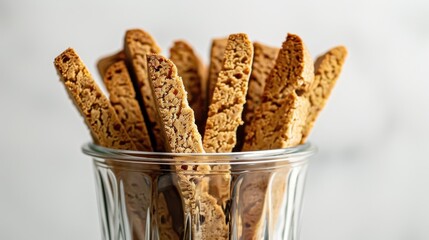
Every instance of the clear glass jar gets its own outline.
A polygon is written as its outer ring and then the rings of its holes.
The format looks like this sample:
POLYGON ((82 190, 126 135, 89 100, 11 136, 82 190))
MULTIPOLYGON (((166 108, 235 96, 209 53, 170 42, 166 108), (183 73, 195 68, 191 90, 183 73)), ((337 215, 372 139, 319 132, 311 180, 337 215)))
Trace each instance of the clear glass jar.
POLYGON ((294 240, 298 239, 302 197, 308 160, 316 151, 314 146, 308 143, 296 147, 264 151, 204 154, 181 154, 128 151, 105 148, 89 143, 83 146, 83 152, 93 158, 97 187, 97 193, 103 240, 182 239, 283 239, 294 240), (222 188, 216 187, 219 182, 224 184, 222 188))

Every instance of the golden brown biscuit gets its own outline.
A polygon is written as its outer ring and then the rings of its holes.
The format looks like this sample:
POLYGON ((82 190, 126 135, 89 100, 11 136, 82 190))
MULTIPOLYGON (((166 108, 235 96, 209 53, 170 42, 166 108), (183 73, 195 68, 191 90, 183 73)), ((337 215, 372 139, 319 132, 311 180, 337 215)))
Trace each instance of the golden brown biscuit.
POLYGON ((315 66, 315 75, 314 82, 310 85, 310 89, 304 95, 309 99, 310 103, 309 111, 306 122, 303 129, 302 134, 302 138, 301 142, 304 143, 307 139, 310 132, 313 127, 314 123, 320 112, 326 104, 327 100, 328 99, 335 84, 340 74, 347 55, 347 49, 343 46, 340 46, 333 48, 321 56, 316 59, 315 66))
MULTIPOLYGON (((308 112, 309 104, 308 100, 304 95, 313 81, 314 76, 313 71, 313 62, 303 42, 298 35, 288 34, 286 41, 284 42, 276 60, 276 63, 267 80, 262 98, 262 102, 255 112, 254 119, 246 129, 246 136, 243 151, 260 150, 291 147, 299 144, 302 138, 301 132, 308 112)), ((253 197, 248 200, 244 205, 248 206, 249 210, 244 212, 242 227, 243 233, 243 239, 257 239, 261 232, 261 224, 264 220, 263 213, 263 204, 265 203, 266 191, 271 174, 267 173, 257 178, 244 178, 242 183, 243 195, 248 194, 248 191, 252 191, 253 197)), ((279 205, 277 198, 281 198, 285 189, 285 182, 280 182, 278 186, 278 195, 272 196, 275 207, 279 205)))
POLYGON ((176 66, 184 84, 186 90, 188 94, 187 97, 190 107, 194 110, 195 116, 195 122, 197 125, 200 133, 202 133, 205 126, 204 112, 205 101, 204 103, 205 95, 202 89, 202 84, 204 77, 204 68, 203 64, 190 45, 184 41, 176 41, 173 46, 170 50, 170 58, 176 66))
POLYGON ((194 112, 190 107, 187 100, 187 93, 181 78, 177 74, 177 69, 171 61, 159 55, 148 55, 149 80, 152 82, 155 103, 158 111, 163 132, 167 141, 165 147, 169 152, 180 153, 200 153, 204 152, 200 135, 195 124, 194 112))
MULTIPOLYGON (((69 48, 57 57, 54 62, 61 80, 64 84, 67 91, 87 123, 95 142, 104 147, 128 150, 137 150, 136 146, 128 135, 114 109, 107 98, 103 94, 93 79, 91 75, 77 54, 73 49, 69 48)), ((125 196, 127 207, 128 218, 132 227, 132 234, 141 238, 147 234, 144 227, 146 223, 146 209, 150 207, 150 202, 149 198, 150 194, 143 184, 148 176, 142 173, 134 173, 122 171, 117 171, 115 162, 107 160, 107 164, 111 166, 116 178, 120 178, 123 180, 125 196)))
POLYGON ((103 79, 107 89, 110 94, 110 101, 116 112, 122 124, 133 141, 137 148, 137 150, 146 151, 152 151, 152 148, 149 135, 146 126, 139 104, 135 98, 136 96, 129 74, 124 61, 123 60, 112 64, 105 72, 104 79, 103 79))
MULTIPOLYGON (((148 55, 149 80, 151 81, 152 90, 155 97, 155 101, 161 121, 161 128, 166 140, 166 150, 176 153, 204 153, 201 137, 194 122, 194 114, 187 101, 187 94, 182 81, 173 62, 159 55, 148 55)), ((228 227, 225 222, 225 216, 221 207, 215 204, 216 200, 201 188, 203 185, 201 181, 202 174, 210 172, 210 166, 206 165, 200 165, 195 169, 190 165, 176 165, 178 185, 184 202, 185 213, 190 214, 192 227, 192 234, 195 239, 227 239, 228 233, 228 227), (192 171, 197 171, 196 175, 191 174, 192 171)))
POLYGON ((236 133, 238 126, 243 123, 241 116, 246 98, 248 83, 250 75, 253 56, 253 47, 246 34, 233 34, 229 36, 226 48, 224 54, 224 59, 222 68, 217 79, 209 109, 204 138, 203 142, 206 152, 231 152, 236 143, 236 133))
POLYGON ((252 72, 250 76, 249 82, 248 93, 246 99, 246 104, 244 118, 245 123, 249 123, 252 122, 255 109, 259 106, 262 101, 262 97, 265 86, 265 82, 275 64, 276 60, 278 54, 280 49, 275 47, 271 47, 257 42, 253 44, 254 48, 254 55, 252 67, 252 72))
POLYGON ((154 98, 153 98, 148 78, 148 74, 146 58, 146 54, 158 54, 161 50, 151 35, 143 30, 137 29, 127 30, 125 37, 125 42, 124 47, 127 63, 131 69, 130 73, 133 81, 135 81, 134 85, 138 88, 138 94, 142 103, 141 107, 144 112, 144 116, 149 131, 152 137, 152 146, 157 151, 164 151, 164 140, 161 133, 159 118, 157 120, 157 110, 155 106, 154 98))
MULTIPOLYGON (((245 102, 253 57, 253 46, 246 34, 233 34, 229 36, 225 50, 223 64, 214 88, 212 100, 210 104, 206 125, 203 143, 206 152, 214 153, 217 152, 231 152, 235 146, 237 141, 237 128, 243 123, 242 116, 243 106, 245 102)), ((218 166, 213 166, 213 171, 218 171, 219 176, 215 176, 211 178, 209 189, 210 194, 217 198, 218 204, 225 208, 230 196, 230 184, 231 178, 230 174, 222 174, 220 173, 229 171, 229 165, 220 165, 218 166)))
POLYGON ((228 38, 218 38, 220 39, 215 39, 212 41, 210 57, 210 63, 208 71, 207 82, 206 91, 207 89, 207 107, 211 102, 212 98, 214 89, 220 72, 223 66, 224 52, 227 44, 228 38))
POLYGON ((122 125, 115 111, 94 80, 88 70, 75 51, 71 47, 55 58, 54 64, 61 79, 70 97, 73 101, 83 117, 90 130, 95 142, 102 146, 112 148, 128 150, 136 150, 136 146, 131 139, 122 125))
POLYGON ((275 64, 276 59, 280 48, 271 47, 260 43, 254 43, 254 56, 252 66, 252 71, 249 79, 248 90, 246 98, 246 104, 244 105, 243 116, 244 124, 238 128, 237 133, 237 142, 236 146, 233 151, 241 151, 242 147, 244 143, 245 133, 245 128, 253 121, 253 117, 256 109, 260 104, 262 100, 262 95, 265 87, 265 83, 266 79, 269 75, 275 64))
POLYGON ((262 99, 262 102, 255 112, 254 119, 246 129, 246 133, 245 142, 243 147, 243 151, 282 148, 298 145, 301 140, 301 134, 294 134, 290 131, 300 132, 305 122, 305 117, 299 119, 303 114, 307 114, 308 106, 307 99, 302 96, 308 89, 314 78, 313 62, 309 53, 299 36, 288 33, 287 39, 283 44, 276 61, 276 63, 267 80, 262 99), (294 119, 297 121, 289 121, 294 119))

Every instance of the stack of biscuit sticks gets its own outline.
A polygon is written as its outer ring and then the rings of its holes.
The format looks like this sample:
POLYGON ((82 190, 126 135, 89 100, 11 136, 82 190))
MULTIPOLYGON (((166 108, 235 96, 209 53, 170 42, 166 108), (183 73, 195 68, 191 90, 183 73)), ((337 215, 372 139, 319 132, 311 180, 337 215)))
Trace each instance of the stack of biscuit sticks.
MULTIPOLYGON (((324 106, 339 76, 347 54, 346 48, 342 46, 334 47, 313 61, 302 39, 294 34, 288 34, 280 49, 256 42, 252 43, 246 34, 240 33, 213 40, 210 55, 210 62, 208 70, 189 43, 181 40, 174 42, 168 58, 161 54, 161 49, 150 34, 140 28, 126 31, 123 49, 100 59, 97 64, 98 71, 110 96, 105 96, 74 49, 69 48, 55 58, 54 63, 60 78, 73 102, 83 117, 96 144, 110 148, 127 150, 184 153, 226 153, 234 151, 255 151, 291 147, 305 143, 317 117, 324 106)), ((231 197, 231 175, 227 174, 230 165, 211 166, 202 164, 196 168, 191 165, 176 165, 174 181, 180 196, 182 216, 190 216, 193 239, 229 239, 229 233, 227 205, 231 197), (218 170, 226 173, 211 178, 204 185, 199 180, 200 176, 218 170), (201 224, 201 213, 205 219, 201 224), (189 171, 199 173, 192 175, 189 171)), ((242 190, 251 192, 252 196, 243 206, 242 239, 259 239, 263 216, 261 203, 265 196, 268 178, 263 176, 259 178, 243 179, 242 190)), ((146 212, 137 212, 137 208, 150 209, 149 196, 136 199, 131 196, 150 194, 131 187, 125 191, 134 192, 126 199, 134 239, 145 239, 146 212)), ((157 206, 161 239, 182 239, 185 231, 173 223, 165 195, 161 193, 157 200, 157 206)), ((125 176, 130 182, 138 180, 138 176, 125 176)))

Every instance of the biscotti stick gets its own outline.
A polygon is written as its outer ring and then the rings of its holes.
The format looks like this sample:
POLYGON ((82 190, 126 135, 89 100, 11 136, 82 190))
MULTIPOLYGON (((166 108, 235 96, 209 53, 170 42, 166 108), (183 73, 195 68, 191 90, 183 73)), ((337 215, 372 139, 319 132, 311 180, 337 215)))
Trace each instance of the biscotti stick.
POLYGON ((224 54, 224 60, 222 68, 218 76, 209 108, 203 143, 205 151, 210 153, 221 152, 231 152, 236 143, 236 131, 239 125, 243 123, 241 116, 243 110, 243 106, 246 100, 246 96, 253 56, 253 47, 246 34, 233 34, 229 36, 227 45, 224 54))
MULTIPOLYGON (((250 175, 244 177, 241 185, 240 194, 244 200, 242 208, 243 214, 242 233, 243 239, 259 239, 262 229, 262 224, 267 218, 267 213, 263 212, 267 199, 267 190, 269 183, 276 191, 270 195, 271 203, 271 208, 270 216, 273 222, 278 219, 279 207, 283 198, 286 184, 284 177, 278 177, 273 180, 269 180, 275 175, 271 175, 277 170, 273 170, 273 172, 262 172, 256 176, 250 175)), ((273 149, 278 148, 294 146, 299 143, 302 129, 308 112, 309 105, 308 100, 302 97, 298 97, 295 93, 291 93, 283 104, 276 113, 276 118, 272 118, 264 123, 268 125, 275 126, 275 128, 267 128, 267 131, 274 131, 283 132, 286 140, 281 141, 276 139, 279 136, 276 134, 265 134, 266 141, 272 141, 276 143, 272 145, 273 149), (282 125, 279 123, 285 123, 282 125)), ((290 171, 283 168, 285 172, 290 171)), ((272 222, 272 224, 277 224, 272 222)))
POLYGON ((108 68, 113 64, 119 61, 124 60, 125 60, 125 54, 122 50, 114 54, 106 56, 102 58, 97 61, 97 68, 100 76, 103 78, 108 68))
POLYGON ((177 73, 177 69, 171 61, 159 55, 147 55, 149 75, 149 79, 152 83, 155 103, 159 113, 161 125, 167 141, 165 142, 167 151, 175 153, 204 153, 200 135, 195 124, 194 113, 188 104, 187 98, 187 94, 182 81, 177 73))
POLYGON ((218 38, 220 39, 215 39, 212 41, 210 57, 210 62, 207 79, 206 94, 207 98, 207 107, 211 102, 212 98, 214 89, 215 88, 219 73, 221 70, 223 65, 224 53, 227 44, 228 38, 218 38))
POLYGON ((205 97, 203 93, 202 87, 202 83, 204 76, 204 68, 203 64, 200 59, 195 53, 191 46, 187 43, 183 41, 176 41, 173 46, 170 50, 170 58, 176 66, 178 70, 179 75, 182 77, 183 83, 188 94, 187 97, 190 107, 194 110, 195 116, 195 122, 197 125, 200 133, 202 133, 204 129, 204 110, 205 103, 204 101, 205 97))
POLYGON ((102 146, 112 148, 128 150, 136 150, 136 146, 131 139, 122 125, 114 109, 109 102, 93 79, 86 67, 77 54, 71 47, 55 58, 54 64, 61 79, 70 97, 73 101, 83 117, 90 130, 95 142, 102 146))
MULTIPOLYGON (((54 62, 61 80, 64 84, 67 91, 84 118, 87 125, 90 129, 95 142, 104 147, 128 150, 137 150, 136 145, 132 142, 110 102, 103 94, 93 79, 91 75, 79 57, 73 49, 69 48, 57 57, 54 62)), ((107 164, 111 166, 116 178, 122 179, 126 202, 127 208, 128 219, 132 228, 132 234, 137 239, 143 239, 148 233, 145 232, 147 210, 151 206, 150 197, 150 190, 145 185, 147 175, 139 172, 130 172, 118 171, 115 162, 107 160, 107 164)))
POLYGON ((246 136, 243 151, 256 150, 261 150, 290 147, 299 144, 302 138, 301 134, 296 135, 291 133, 291 131, 301 131, 305 121, 304 117, 300 121, 286 122, 279 121, 280 118, 286 121, 289 119, 294 119, 293 115, 297 115, 302 114, 302 111, 309 111, 302 108, 297 109, 294 107, 309 105, 303 102, 307 101, 302 95, 307 91, 314 78, 314 69, 313 62, 310 55, 300 37, 289 33, 276 60, 276 63, 267 80, 262 99, 261 105, 256 109, 254 119, 246 129, 246 136), (286 112, 286 116, 278 115, 286 112), (273 126, 268 123, 278 123, 273 126))
POLYGON ((306 141, 310 132, 313 127, 314 123, 320 112, 326 104, 332 90, 340 74, 347 55, 347 49, 343 46, 340 46, 333 48, 321 56, 316 59, 315 66, 315 76, 314 81, 311 85, 309 91, 303 94, 308 98, 310 102, 309 112, 307 118, 304 128, 302 132, 302 144, 306 141))
MULTIPOLYGON (((171 152, 176 153, 204 153, 201 137, 194 122, 194 114, 192 109, 188 105, 186 93, 182 80, 177 74, 177 69, 171 61, 159 55, 148 55, 149 78, 151 82, 156 104, 161 121, 161 125, 166 141, 166 149, 171 152)), ((228 227, 225 222, 225 216, 220 206, 214 204, 216 201, 212 196, 198 188, 200 179, 202 174, 210 172, 210 166, 206 165, 200 165, 195 169, 189 165, 176 165, 177 176, 177 180, 183 199, 186 213, 191 214, 193 238, 198 239, 227 239, 228 233, 228 227), (196 171, 196 176, 189 173, 183 174, 184 171, 196 171)))
MULTIPOLYGON (((301 38, 296 35, 288 34, 286 41, 284 42, 276 60, 275 65, 266 81, 266 84, 262 98, 262 102, 255 112, 254 119, 246 129, 246 136, 243 151, 260 150, 291 147, 299 144, 302 138, 301 132, 308 112, 309 104, 308 99, 303 96, 306 92, 314 79, 313 68, 313 63, 309 54, 301 38)), ((248 207, 243 213, 242 233, 243 239, 258 239, 261 233, 264 219, 263 205, 266 200, 266 189, 272 174, 263 174, 258 178, 244 177, 242 184, 242 196, 248 195, 248 191, 252 191, 254 197, 245 202, 244 205, 248 207)), ((273 196, 273 219, 277 219, 278 209, 280 202, 278 198, 282 197, 285 190, 285 181, 275 181, 275 188, 278 189, 278 194, 273 196)))
POLYGON ((128 31, 127 31, 125 35, 124 48, 129 69, 132 69, 132 79, 136 88, 136 93, 146 121, 147 127, 151 136, 152 142, 152 147, 157 151, 165 151, 165 143, 163 135, 161 132, 160 120, 158 118, 157 109, 154 101, 154 97, 150 86, 151 84, 149 81, 148 74, 146 54, 159 53, 162 51, 152 36, 148 33, 139 29, 133 29, 128 31))
POLYGON ((135 98, 135 92, 124 61, 120 61, 111 65, 106 71, 103 79, 107 89, 110 94, 110 101, 114 108, 122 124, 133 141, 137 148, 137 150, 148 151, 152 151, 150 139, 139 104, 135 98))
POLYGON ((262 97, 265 86, 266 79, 269 75, 275 64, 277 56, 279 52, 279 48, 268 46, 257 42, 253 44, 254 48, 254 55, 252 67, 252 72, 249 79, 248 93, 246 99, 246 104, 245 108, 244 119, 245 123, 249 123, 252 122, 255 110, 259 106, 262 101, 262 97))
MULTIPOLYGON (((120 61, 111 65, 105 73, 104 80, 106 86, 110 94, 110 101, 115 109, 122 123, 125 127, 129 135, 133 140, 139 150, 148 151, 152 151, 149 137, 139 104, 135 98, 135 92, 124 61, 120 61)), ((147 188, 143 183, 147 181, 139 177, 138 172, 133 173, 128 173, 122 177, 134 185, 124 185, 129 190, 126 192, 128 200, 133 195, 136 199, 139 195, 143 201, 132 201, 133 205, 128 204, 128 208, 136 210, 132 213, 139 217, 130 216, 135 226, 132 232, 136 238, 142 239, 145 237, 144 232, 138 229, 144 229, 144 222, 142 219, 146 219, 145 211, 140 211, 141 207, 141 202, 149 203, 150 190, 141 195, 141 189, 147 188), (140 194, 132 194, 136 192, 140 194)), ((152 202, 157 210, 157 218, 161 239, 178 240, 179 238, 173 228, 172 218, 168 210, 163 194, 161 192, 158 199, 152 202)))
MULTIPOLYGON (((246 34, 233 34, 229 36, 226 48, 224 52, 224 58, 222 68, 218 76, 209 108, 203 143, 205 151, 212 153, 221 152, 231 152, 235 146, 237 139, 237 128, 243 123, 242 116, 243 106, 246 100, 246 95, 253 57, 253 46, 246 34)), ((231 178, 230 174, 223 174, 219 172, 219 176, 213 176, 210 182, 209 191, 214 197, 218 199, 218 204, 225 207, 230 197, 230 184, 231 178)), ((229 165, 221 165, 217 166, 213 166, 213 171, 229 171, 229 165)))
POLYGON ((249 80, 248 88, 248 92, 246 98, 246 104, 244 105, 243 116, 244 124, 238 128, 237 133, 237 144, 233 151, 241 151, 244 141, 244 134, 246 125, 248 125, 253 121, 253 117, 256 109, 260 104, 262 100, 262 95, 265 87, 265 83, 266 79, 275 65, 276 58, 279 52, 279 48, 271 47, 257 42, 253 44, 254 48, 254 56, 252 66, 252 71, 249 80))
POLYGON ((125 46, 124 46, 127 62, 133 71, 130 72, 132 79, 135 83, 134 85, 137 87, 138 95, 142 104, 141 105, 148 128, 152 137, 153 148, 157 151, 164 151, 164 140, 161 131, 159 120, 157 117, 157 110, 155 106, 154 98, 153 98, 148 78, 148 74, 146 58, 146 54, 158 54, 161 50, 151 35, 144 31, 139 29, 135 29, 126 31, 125 40, 125 46))

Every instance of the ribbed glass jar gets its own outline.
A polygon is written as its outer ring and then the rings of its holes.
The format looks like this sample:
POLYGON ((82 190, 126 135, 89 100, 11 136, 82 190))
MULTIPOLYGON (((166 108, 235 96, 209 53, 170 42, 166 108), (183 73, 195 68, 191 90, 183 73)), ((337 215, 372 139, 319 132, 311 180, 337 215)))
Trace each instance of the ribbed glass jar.
POLYGON ((103 240, 190 239, 276 239, 298 240, 300 215, 308 159, 316 152, 315 147, 309 143, 290 148, 263 151, 207 154, 181 154, 128 151, 105 148, 89 143, 83 146, 83 152, 93 158, 97 187, 98 204, 102 230, 103 240))

